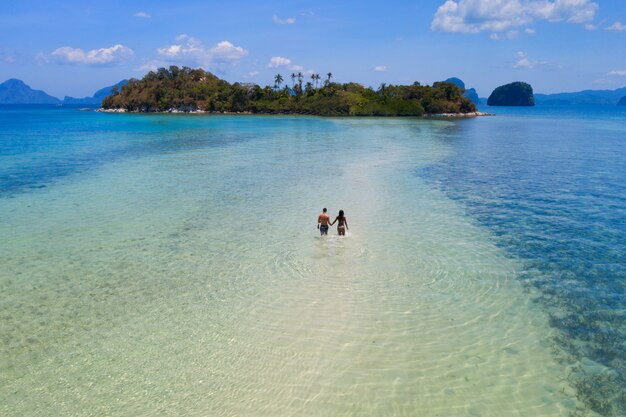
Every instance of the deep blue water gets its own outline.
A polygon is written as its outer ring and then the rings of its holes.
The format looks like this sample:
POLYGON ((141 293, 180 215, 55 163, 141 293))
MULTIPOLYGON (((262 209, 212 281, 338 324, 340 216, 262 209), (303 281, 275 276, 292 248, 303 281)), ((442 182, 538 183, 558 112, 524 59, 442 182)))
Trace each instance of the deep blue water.
POLYGON ((551 324, 558 330, 556 340, 565 353, 561 359, 575 365, 570 377, 577 388, 579 396, 590 407, 603 415, 626 416, 626 243, 626 108, 597 106, 510 108, 485 108, 481 110, 498 113, 496 117, 459 123, 451 134, 439 138, 454 149, 454 156, 437 165, 418 172, 463 205, 476 221, 495 235, 500 246, 526 264, 522 278, 528 286, 538 290, 536 300, 549 313, 551 324))

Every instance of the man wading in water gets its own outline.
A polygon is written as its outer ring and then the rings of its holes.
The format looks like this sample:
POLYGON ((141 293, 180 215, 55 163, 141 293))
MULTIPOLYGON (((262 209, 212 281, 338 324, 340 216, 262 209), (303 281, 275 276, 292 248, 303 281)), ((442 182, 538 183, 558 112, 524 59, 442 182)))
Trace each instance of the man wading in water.
POLYGON ((322 235, 327 235, 329 227, 330 219, 327 213, 327 209, 323 207, 323 212, 318 217, 318 226, 317 226, 320 231, 321 236, 322 235))

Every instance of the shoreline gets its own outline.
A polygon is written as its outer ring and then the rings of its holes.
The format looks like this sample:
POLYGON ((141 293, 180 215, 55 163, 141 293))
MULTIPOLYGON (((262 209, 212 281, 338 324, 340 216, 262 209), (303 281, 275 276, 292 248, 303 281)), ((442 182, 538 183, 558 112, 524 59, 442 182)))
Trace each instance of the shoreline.
POLYGON ((492 116, 496 116, 496 113, 490 113, 475 111, 477 112, 463 113, 452 113, 430 114, 425 114, 421 117, 438 118, 468 118, 479 117, 492 116))
POLYGON ((129 111, 123 108, 111 109, 99 108, 92 111, 102 113, 122 113, 145 114, 200 114, 223 115, 253 115, 284 116, 288 115, 303 116, 336 117, 381 117, 385 118, 392 117, 397 117, 408 118, 412 117, 427 118, 469 118, 489 116, 495 116, 494 113, 477 112, 461 113, 447 113, 425 114, 418 116, 353 116, 349 115, 341 116, 325 116, 313 114, 297 113, 291 113, 287 112, 281 113, 268 113, 244 111, 240 112, 212 111, 198 110, 200 109, 190 110, 181 110, 172 108, 164 111, 129 111))

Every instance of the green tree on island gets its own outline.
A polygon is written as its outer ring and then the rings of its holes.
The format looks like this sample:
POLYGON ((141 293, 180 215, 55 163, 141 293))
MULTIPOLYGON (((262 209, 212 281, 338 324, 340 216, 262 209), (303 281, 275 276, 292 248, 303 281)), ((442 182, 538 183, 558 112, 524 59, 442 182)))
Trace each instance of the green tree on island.
POLYGON ((319 79, 320 81, 320 75, 318 74, 313 74, 315 82, 315 87, 317 90, 319 79))
POLYGON ((300 72, 298 72, 297 74, 299 89, 301 93, 302 91, 302 84, 303 74, 300 72))
POLYGON ((386 83, 381 83, 379 87, 378 93, 379 91, 380 95, 384 97, 385 93, 386 83))
POLYGON ((280 84, 283 82, 283 78, 281 74, 276 74, 275 79, 275 86, 276 88, 280 88, 280 84))

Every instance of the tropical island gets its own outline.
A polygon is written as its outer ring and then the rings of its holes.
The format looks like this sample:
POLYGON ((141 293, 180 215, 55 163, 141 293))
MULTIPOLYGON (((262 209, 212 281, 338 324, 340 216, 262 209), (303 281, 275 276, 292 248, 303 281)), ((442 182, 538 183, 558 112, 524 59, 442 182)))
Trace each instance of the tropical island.
POLYGON ((527 83, 519 81, 497 87, 488 98, 487 104, 490 106, 535 106, 533 90, 531 85, 527 83))
POLYGON ((332 73, 327 73, 324 80, 317 74, 309 74, 309 81, 304 82, 305 76, 300 72, 290 74, 291 84, 287 83, 281 74, 276 74, 273 86, 262 87, 253 83, 230 83, 202 69, 172 66, 149 72, 141 80, 131 79, 103 100, 102 111, 139 112, 190 112, 315 115, 326 116, 417 116, 442 114, 451 115, 478 115, 475 104, 463 95, 464 90, 451 82, 437 82, 430 86, 416 82, 411 85, 393 85, 381 84, 377 90, 353 82, 341 84, 332 81, 332 73))

